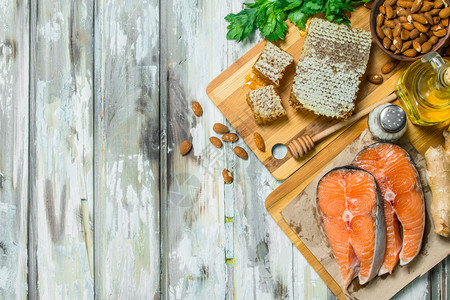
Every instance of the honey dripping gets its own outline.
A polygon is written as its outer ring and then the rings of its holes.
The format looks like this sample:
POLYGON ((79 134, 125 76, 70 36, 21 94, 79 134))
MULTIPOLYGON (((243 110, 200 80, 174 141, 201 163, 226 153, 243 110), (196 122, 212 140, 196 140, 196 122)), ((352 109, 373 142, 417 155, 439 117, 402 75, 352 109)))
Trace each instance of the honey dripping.
POLYGON ((257 75, 252 72, 250 72, 245 78, 244 84, 242 85, 242 89, 246 92, 260 88, 265 86, 266 85, 257 75))

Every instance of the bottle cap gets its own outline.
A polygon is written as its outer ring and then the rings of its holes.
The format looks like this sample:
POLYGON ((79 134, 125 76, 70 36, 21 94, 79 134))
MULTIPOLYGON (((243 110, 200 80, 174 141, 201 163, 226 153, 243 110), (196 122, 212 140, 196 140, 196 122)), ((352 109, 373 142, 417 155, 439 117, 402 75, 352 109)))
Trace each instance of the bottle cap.
POLYGON ((401 131, 406 125, 406 115, 403 109, 397 105, 391 104, 382 109, 379 115, 379 123, 384 131, 394 133, 401 131))

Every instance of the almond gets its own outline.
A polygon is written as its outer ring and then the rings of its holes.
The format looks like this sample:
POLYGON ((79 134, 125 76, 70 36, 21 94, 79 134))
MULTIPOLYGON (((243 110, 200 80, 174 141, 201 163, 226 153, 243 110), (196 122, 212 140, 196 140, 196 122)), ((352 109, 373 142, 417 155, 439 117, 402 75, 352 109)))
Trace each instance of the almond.
POLYGON ((216 123, 213 125, 213 129, 216 133, 221 134, 227 133, 229 132, 229 128, 225 125, 220 123, 216 123))
POLYGON ((221 140, 218 138, 213 136, 209 138, 210 141, 212 145, 216 147, 217 148, 222 148, 223 144, 221 140))
POLYGON ((384 16, 386 13, 386 11, 385 6, 380 6, 379 8, 380 14, 381 12, 384 16))
POLYGON ((393 38, 392 30, 388 27, 383 27, 383 32, 385 35, 387 37, 392 40, 393 38))
POLYGON ((397 48, 392 44, 389 49, 394 52, 397 51, 397 48))
POLYGON ((387 74, 389 73, 397 66, 398 62, 399 61, 390 61, 388 62, 382 66, 381 71, 383 74, 387 74))
POLYGON ((225 183, 228 184, 232 183, 233 181, 233 176, 231 172, 227 169, 223 169, 222 173, 222 177, 223 177, 225 183))
POLYGON ((433 36, 429 38, 428 42, 432 44, 433 45, 434 45, 438 42, 439 38, 435 36, 433 36))
POLYGON ((376 22, 377 26, 379 26, 379 27, 383 25, 384 21, 384 15, 380 13, 377 15, 376 22))
POLYGON ((395 37, 392 43, 393 43, 394 46, 399 50, 401 50, 402 46, 402 39, 399 37, 395 37))
POLYGON ((421 52, 422 50, 421 44, 420 44, 418 40, 414 40, 413 43, 413 50, 414 48, 417 52, 421 52))
POLYGON ((434 9, 434 4, 433 2, 425 1, 424 2, 421 9, 419 10, 422 12, 427 12, 431 10, 433 7, 434 9))
POLYGON ((438 16, 433 16, 433 24, 438 24, 440 21, 440 17, 438 16))
POLYGON ((242 147, 236 146, 234 149, 235 154, 239 157, 245 160, 249 159, 248 158, 248 154, 247 153, 242 147))
POLYGON ((419 35, 419 42, 422 44, 426 42, 427 40, 428 42, 428 36, 426 34, 422 33, 419 35))
POLYGON ((381 39, 384 39, 385 37, 385 35, 382 29, 380 28, 382 27, 376 27, 377 36, 381 39))
POLYGON ((386 12, 386 16, 388 19, 392 19, 394 17, 394 13, 393 9, 391 5, 386 5, 385 3, 386 12))
POLYGON ((400 35, 402 28, 403 27, 399 24, 397 24, 394 29, 393 31, 393 35, 394 37, 398 37, 400 35))
MULTIPOLYGON (((404 8, 400 7, 396 7, 398 8, 395 11, 396 15, 400 17, 401 16, 406 16, 407 12, 404 8)), ((381 13, 381 8, 380 11, 381 13)))
POLYGON ((415 57, 417 55, 417 51, 414 49, 409 49, 405 51, 404 50, 403 55, 410 57, 415 57))
POLYGON ((255 131, 254 136, 255 143, 257 147, 260 151, 264 152, 266 151, 264 139, 262 137, 257 131, 256 133, 255 131))
POLYGON ((381 84, 383 82, 383 78, 382 75, 378 74, 371 74, 367 76, 367 80, 372 83, 375 84, 381 84))
POLYGON ((192 148, 192 143, 189 141, 186 140, 182 142, 180 146, 180 154, 183 156, 189 153, 192 148))
POLYGON ((434 25, 433 17, 428 13, 430 12, 426 12, 423 14, 426 19, 428 23, 428 24, 433 25, 434 25))
POLYGON ((222 140, 225 142, 234 142, 238 140, 238 138, 237 134, 233 133, 227 133, 222 136, 222 140))
POLYGON ((408 22, 406 16, 402 16, 398 17, 398 19, 400 22, 401 23, 407 23, 408 22))
POLYGON ((410 32, 408 30, 404 29, 401 32, 400 38, 403 40, 408 40, 410 37, 410 32))
POLYGON ((414 29, 415 28, 413 24, 409 23, 402 23, 401 26, 405 29, 410 31, 414 29))
POLYGON ((384 25, 392 29, 395 28, 396 24, 397 23, 393 20, 385 20, 384 25))
POLYGON ((431 28, 432 31, 437 31, 445 28, 444 27, 440 22, 439 24, 435 25, 434 24, 431 28))
POLYGON ((422 48, 421 53, 426 54, 424 53, 428 53, 431 50, 432 46, 433 45, 429 42, 426 42, 422 44, 422 48))
POLYGON ((434 4, 434 8, 437 9, 442 7, 443 5, 444 7, 444 3, 443 0, 435 0, 434 4))
POLYGON ((420 10, 421 9, 424 2, 424 0, 415 0, 413 3, 412 7, 411 8, 411 12, 414 13, 420 10))
POLYGON ((388 5, 392 6, 396 4, 397 0, 385 0, 384 3, 385 6, 388 5))
POLYGON ((439 13, 440 14, 438 14, 441 19, 444 19, 450 17, 450 7, 445 7, 447 8, 443 8, 439 13))
POLYGON ((413 14, 411 15, 413 20, 420 23, 425 25, 429 23, 428 22, 427 20, 423 15, 419 14, 413 14))
POLYGON ((434 16, 438 15, 441 10, 437 8, 435 8, 429 11, 429 13, 433 16, 434 16))
POLYGON ((438 37, 444 37, 447 33, 448 32, 444 29, 440 29, 442 30, 438 30, 434 32, 434 35, 438 37))
POLYGON ((418 37, 420 33, 417 29, 414 28, 410 33, 410 37, 408 38, 413 39, 414 39, 418 37))
POLYGON ((442 19, 441 22, 446 28, 449 24, 449 18, 444 18, 446 19, 442 19))
POLYGON ((201 116, 203 114, 203 110, 202 107, 199 102, 195 101, 193 101, 192 104, 192 109, 195 115, 197 116, 201 116))
POLYGON ((386 36, 383 40, 383 45, 385 49, 389 49, 391 45, 392 41, 387 37, 386 36))
POLYGON ((414 27, 420 31, 420 32, 425 33, 428 31, 427 27, 426 27, 422 24, 418 22, 413 22, 414 27))
POLYGON ((364 7, 369 8, 367 9, 371 9, 373 6, 373 1, 368 2, 364 3, 364 7))
POLYGON ((402 47, 401 52, 403 52, 409 49, 409 47, 410 49, 412 45, 412 41, 410 40, 404 42, 402 47))
POLYGON ((404 8, 411 8, 413 6, 413 2, 411 1, 401 0, 397 2, 397 5, 404 8))

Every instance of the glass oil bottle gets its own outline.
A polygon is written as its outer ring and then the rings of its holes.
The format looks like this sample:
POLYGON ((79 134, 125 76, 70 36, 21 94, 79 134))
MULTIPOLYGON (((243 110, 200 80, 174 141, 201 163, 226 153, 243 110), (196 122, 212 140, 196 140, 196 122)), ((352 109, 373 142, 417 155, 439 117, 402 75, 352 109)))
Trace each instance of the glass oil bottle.
POLYGON ((437 52, 430 52, 419 60, 415 62, 404 72, 397 85, 396 91, 402 105, 412 123, 424 126, 437 124, 450 119, 450 61, 446 61, 437 52))

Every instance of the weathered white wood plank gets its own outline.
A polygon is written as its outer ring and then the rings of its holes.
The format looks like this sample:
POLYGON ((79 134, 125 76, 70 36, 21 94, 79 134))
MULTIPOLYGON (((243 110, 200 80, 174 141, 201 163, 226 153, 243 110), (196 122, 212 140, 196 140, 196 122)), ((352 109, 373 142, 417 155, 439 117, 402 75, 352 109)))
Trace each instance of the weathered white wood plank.
POLYGON ((0 0, 0 299, 25 299, 27 291, 27 221, 28 199, 28 112, 29 42, 29 7, 27 1, 0 0))
POLYGON ((81 198, 87 198, 92 215, 93 199, 92 134, 93 122, 92 114, 93 100, 92 38, 93 26, 92 10, 94 1, 85 0, 76 2, 56 1, 41 1, 33 4, 33 21, 35 25, 32 53, 33 60, 32 85, 33 105, 31 131, 31 146, 33 150, 30 161, 32 173, 30 179, 32 208, 30 216, 30 226, 33 231, 33 245, 29 254, 36 263, 36 270, 32 272, 30 280, 38 282, 30 292, 30 298, 53 299, 92 299, 94 291, 82 223, 81 210, 81 198))
POLYGON ((211 80, 255 43, 256 39, 243 45, 237 45, 226 40, 226 24, 223 19, 226 14, 241 7, 241 1, 168 1, 168 20, 169 108, 168 117, 170 121, 168 136, 169 145, 168 164, 169 191, 168 212, 169 234, 168 253, 168 295, 174 299, 203 297, 252 298, 265 297, 286 298, 293 295, 292 282, 292 245, 265 210, 264 199, 278 184, 253 155, 245 162, 235 157, 231 145, 224 145, 224 149, 216 149, 209 144, 208 138, 215 134, 212 130, 213 123, 226 121, 205 94, 204 89, 211 80), (221 173, 224 166, 235 172, 235 184, 224 186, 221 173), (186 157, 179 156, 179 145, 185 139, 193 140, 193 151, 186 157), (203 105, 204 115, 199 118, 194 116, 189 107, 194 99, 203 105))
POLYGON ((172 299, 224 299, 226 288, 225 240, 224 231, 224 188, 221 173, 224 163, 224 149, 217 149, 211 146, 208 139, 213 134, 212 127, 213 123, 222 121, 223 117, 206 95, 205 90, 209 81, 227 66, 227 41, 223 38, 225 30, 219 26, 222 15, 227 9, 227 1, 181 1, 169 0, 167 4, 167 24, 168 104, 168 152, 167 156, 168 196, 167 206, 168 227, 163 229, 169 232, 165 248, 168 253, 165 263, 168 269, 166 276, 168 288, 165 295, 172 299), (193 149, 187 156, 181 157, 179 153, 180 143, 186 139, 193 142, 193 149), (201 102, 204 112, 203 117, 197 117, 192 113, 191 104, 193 100, 201 102))
POLYGON ((96 85, 95 113, 96 153, 96 202, 95 242, 96 294, 100 299, 131 299, 158 298, 160 279, 159 222, 159 149, 159 89, 159 11, 158 0, 113 1, 97 1, 96 22, 96 68, 96 85))

